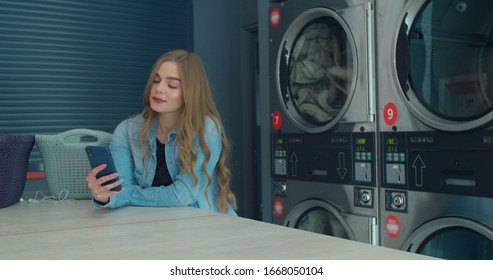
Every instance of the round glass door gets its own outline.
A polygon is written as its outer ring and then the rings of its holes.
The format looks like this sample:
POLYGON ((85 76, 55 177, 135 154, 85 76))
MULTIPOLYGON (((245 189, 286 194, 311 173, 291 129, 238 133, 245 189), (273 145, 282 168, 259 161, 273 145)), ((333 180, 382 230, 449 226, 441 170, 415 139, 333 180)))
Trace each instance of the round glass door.
POLYGON ((346 26, 342 24, 337 15, 329 9, 316 8, 307 11, 296 18, 287 30, 282 41, 277 62, 277 83, 279 96, 290 120, 301 129, 308 132, 320 132, 328 129, 338 122, 346 108, 352 92, 355 68, 353 57, 354 48, 350 40, 346 26))
POLYGON ((493 260, 493 242, 482 235, 469 229, 463 228, 448 228, 440 231, 436 232, 426 239, 416 251, 416 253, 445 259, 462 260, 493 260))
MULTIPOLYGON (((462 131, 477 128, 489 123, 493 118, 493 1, 476 0, 472 1, 429 0, 421 1, 410 8, 404 21, 402 32, 407 32, 408 48, 408 58, 397 57, 397 61, 408 61, 410 67, 398 75, 408 75, 407 83, 402 85, 412 112, 425 123, 437 129, 448 131, 462 131)), ((401 65, 396 69, 402 69, 401 65)))
POLYGON ((348 233, 347 233, 342 224, 334 215, 327 211, 322 209, 310 209, 299 218, 295 227, 302 230, 318 233, 342 238, 349 239, 348 233))
POLYGON ((337 210, 328 203, 316 200, 307 200, 297 205, 290 213, 286 219, 285 226, 291 227, 316 233, 347 239, 354 239, 349 227, 337 210))
POLYGON ((463 260, 493 260, 493 229, 476 222, 459 218, 443 218, 425 224, 419 227, 410 237, 404 246, 408 251, 416 253, 444 259, 463 260))

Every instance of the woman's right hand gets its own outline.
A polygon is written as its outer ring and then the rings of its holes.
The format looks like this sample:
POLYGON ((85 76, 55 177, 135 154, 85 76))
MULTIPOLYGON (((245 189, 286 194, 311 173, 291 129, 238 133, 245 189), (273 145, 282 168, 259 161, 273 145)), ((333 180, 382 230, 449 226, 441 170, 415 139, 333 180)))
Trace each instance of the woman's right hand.
POLYGON ((94 168, 87 174, 86 179, 88 187, 91 191, 92 197, 103 205, 108 203, 110 197, 119 193, 125 190, 123 187, 120 191, 112 191, 110 190, 120 185, 123 181, 121 179, 110 184, 102 186, 106 182, 112 180, 118 177, 118 173, 113 173, 109 175, 103 176, 98 179, 96 176, 99 172, 105 169, 107 165, 105 163, 94 168))

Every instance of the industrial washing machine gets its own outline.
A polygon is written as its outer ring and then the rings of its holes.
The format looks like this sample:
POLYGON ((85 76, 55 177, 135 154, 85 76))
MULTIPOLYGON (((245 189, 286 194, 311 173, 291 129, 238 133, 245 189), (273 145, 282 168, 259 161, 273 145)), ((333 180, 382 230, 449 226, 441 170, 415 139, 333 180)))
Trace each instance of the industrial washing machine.
POLYGON ((373 65, 374 61, 374 12, 373 1, 290 0, 286 1, 271 1, 270 10, 269 44, 271 103, 271 159, 273 223, 304 230, 374 244, 378 243, 377 215, 378 205, 376 186, 376 123, 375 119, 376 103, 373 65))
POLYGON ((457 1, 449 0, 377 0, 376 5, 376 17, 378 76, 379 139, 381 165, 380 212, 381 228, 380 241, 382 246, 448 259, 493 259, 493 171, 493 125, 493 2, 480 0, 457 1))

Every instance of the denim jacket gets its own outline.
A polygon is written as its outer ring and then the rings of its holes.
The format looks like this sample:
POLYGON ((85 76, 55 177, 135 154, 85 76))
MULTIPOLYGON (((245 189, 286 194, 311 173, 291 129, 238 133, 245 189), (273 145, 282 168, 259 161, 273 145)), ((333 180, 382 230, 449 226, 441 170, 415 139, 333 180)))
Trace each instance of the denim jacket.
MULTIPOLYGON (((210 158, 206 168, 212 181, 208 193, 208 200, 204 193, 207 182, 207 178, 200 167, 205 159, 204 151, 200 148, 198 136, 195 140, 198 156, 194 169, 199 181, 195 184, 190 173, 181 173, 178 161, 179 157, 180 147, 176 140, 176 128, 168 134, 168 140, 165 144, 166 163, 173 182, 170 186, 151 187, 155 173, 157 161, 156 154, 157 120, 155 120, 146 134, 149 140, 150 156, 142 164, 142 158, 144 154, 141 144, 139 133, 144 121, 143 117, 139 115, 121 122, 115 130, 111 141, 110 148, 119 176, 123 181, 122 185, 125 189, 122 193, 112 196, 107 204, 103 205, 94 200, 95 207, 115 208, 127 205, 142 206, 159 206, 168 207, 191 206, 217 212, 219 211, 216 205, 216 194, 218 190, 217 179, 215 173, 222 147, 221 136, 213 119, 207 118, 204 133, 206 143, 210 150, 210 158)), ((226 214, 237 216, 235 212, 230 205, 226 214)))

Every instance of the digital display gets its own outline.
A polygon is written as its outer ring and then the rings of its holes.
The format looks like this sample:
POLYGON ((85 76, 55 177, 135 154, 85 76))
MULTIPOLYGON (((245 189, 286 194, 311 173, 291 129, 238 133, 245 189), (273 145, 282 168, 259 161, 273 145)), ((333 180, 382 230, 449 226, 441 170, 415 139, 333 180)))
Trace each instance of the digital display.
POLYGON ((366 139, 364 138, 357 138, 356 140, 356 144, 359 145, 365 145, 366 143, 366 139))
POLYGON ((276 139, 276 144, 280 145, 283 144, 283 139, 276 139))
POLYGON ((387 140, 387 144, 390 145, 397 145, 398 143, 398 139, 396 138, 388 138, 387 140))

